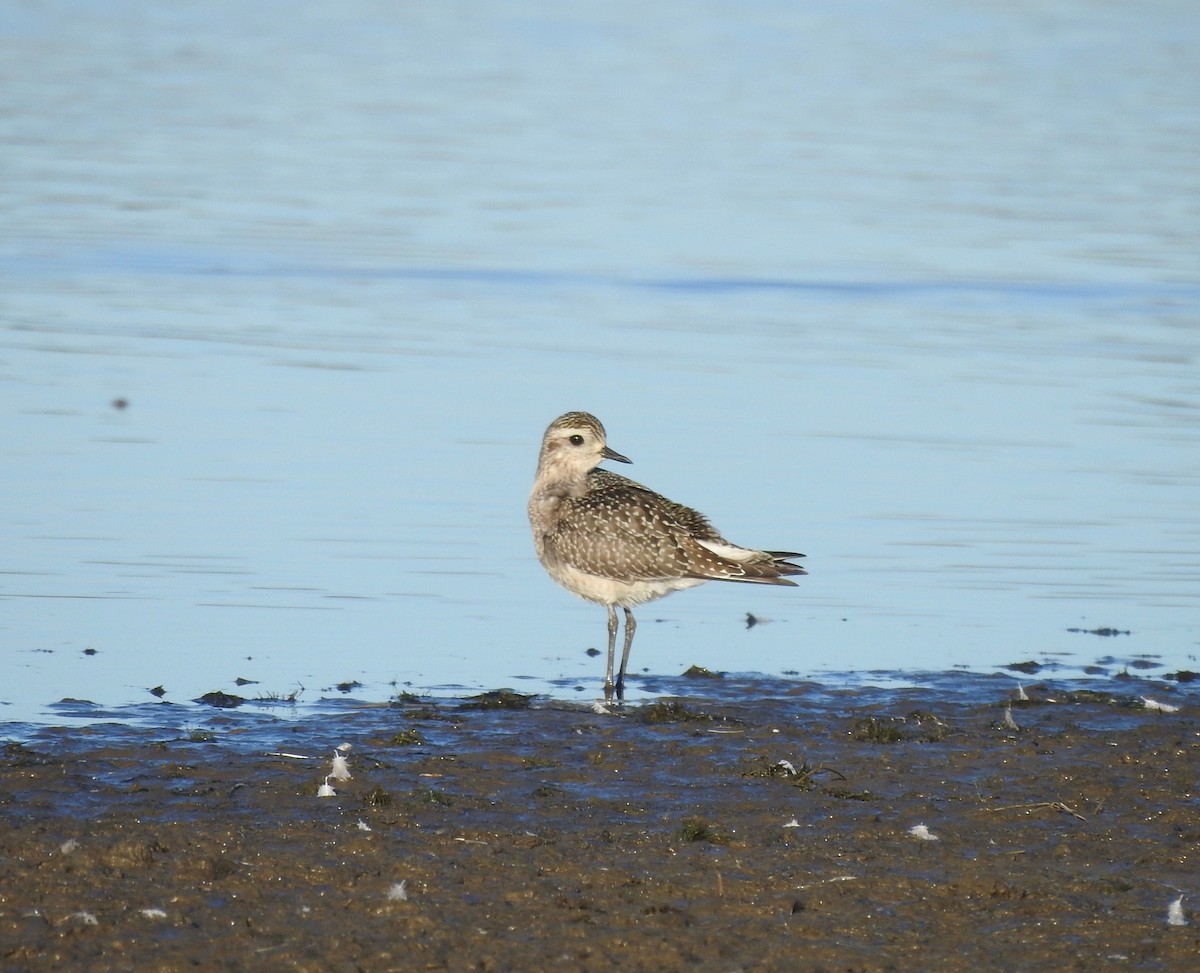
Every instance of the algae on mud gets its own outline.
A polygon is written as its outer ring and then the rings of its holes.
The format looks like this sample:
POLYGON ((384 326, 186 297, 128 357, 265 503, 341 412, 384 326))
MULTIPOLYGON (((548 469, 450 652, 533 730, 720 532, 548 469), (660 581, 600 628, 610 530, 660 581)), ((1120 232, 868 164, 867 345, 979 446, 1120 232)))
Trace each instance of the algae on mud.
POLYGON ((541 969, 861 970, 1190 970, 1200 952, 1200 924, 1168 925, 1167 907, 1182 894, 1185 920, 1198 896, 1200 733, 1193 698, 1175 695, 1179 713, 1154 712, 1116 698, 1030 689, 1015 728, 997 722, 998 706, 905 696, 893 704, 691 697, 604 712, 545 702, 523 709, 470 709, 428 701, 276 726, 271 746, 239 736, 236 722, 202 742, 157 737, 149 730, 87 734, 47 729, 6 747, 0 763, 0 959, 5 970, 244 970, 541 969), (339 781, 336 798, 316 798, 332 746, 350 741, 352 780, 339 781), (870 719, 900 735, 861 732, 870 719), (646 719, 654 711, 693 718, 646 719), (918 840, 921 823, 939 840, 918 840))

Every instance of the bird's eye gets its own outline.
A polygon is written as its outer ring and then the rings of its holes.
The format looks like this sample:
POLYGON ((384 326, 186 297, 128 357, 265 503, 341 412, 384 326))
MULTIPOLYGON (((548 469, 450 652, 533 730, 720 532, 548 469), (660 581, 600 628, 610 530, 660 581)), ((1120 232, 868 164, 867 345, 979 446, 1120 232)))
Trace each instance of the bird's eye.
POLYGON ((583 445, 584 441, 584 436, 577 434, 573 434, 575 435, 570 436, 569 441, 572 445, 577 446, 583 445))

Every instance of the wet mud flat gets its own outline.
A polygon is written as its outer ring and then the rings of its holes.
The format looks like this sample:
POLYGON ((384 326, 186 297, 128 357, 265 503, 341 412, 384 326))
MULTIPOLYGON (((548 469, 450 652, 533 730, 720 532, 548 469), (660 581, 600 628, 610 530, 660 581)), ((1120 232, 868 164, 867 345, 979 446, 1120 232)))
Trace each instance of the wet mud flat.
POLYGON ((75 729, 41 728, 9 741, 0 755, 0 967, 7 971, 234 970, 916 970, 1194 970, 1200 952, 1200 726, 1194 694, 1174 693, 1175 712, 1148 709, 1138 695, 1026 686, 1029 701, 967 701, 917 689, 869 698, 817 694, 800 685, 771 692, 698 692, 596 712, 590 707, 497 693, 465 701, 404 701, 291 722, 219 716, 190 731, 107 725, 75 729), (338 747, 351 779, 331 777, 338 747))

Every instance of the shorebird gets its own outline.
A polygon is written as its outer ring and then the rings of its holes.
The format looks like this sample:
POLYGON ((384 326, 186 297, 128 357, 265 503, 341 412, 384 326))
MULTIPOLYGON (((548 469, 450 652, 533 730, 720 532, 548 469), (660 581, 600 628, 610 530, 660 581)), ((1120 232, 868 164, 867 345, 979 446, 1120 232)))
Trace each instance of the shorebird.
POLYGON ((586 412, 568 412, 552 422, 544 434, 528 510, 537 556, 552 579, 579 597, 606 606, 608 614, 608 647, 605 696, 621 695, 636 624, 632 607, 714 580, 795 586, 787 577, 808 573, 790 560, 803 554, 743 548, 724 539, 704 515, 607 469, 597 468, 605 459, 630 464, 630 459, 608 447, 603 424, 586 412), (620 668, 614 681, 614 656, 618 628, 617 605, 625 611, 625 634, 620 668))

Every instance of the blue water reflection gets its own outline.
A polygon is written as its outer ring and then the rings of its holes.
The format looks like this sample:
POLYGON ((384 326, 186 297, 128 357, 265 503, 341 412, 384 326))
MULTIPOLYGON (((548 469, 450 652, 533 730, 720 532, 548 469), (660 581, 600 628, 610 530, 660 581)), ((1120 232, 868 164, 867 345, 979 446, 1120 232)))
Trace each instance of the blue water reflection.
POLYGON ((1020 659, 1158 659, 1164 671, 1198 668, 1195 620, 1200 594, 1200 285, 1193 154, 1200 112, 1198 66, 1176 39, 1200 14, 1190 3, 1135 9, 1075 3, 951 12, 941 4, 788 5, 570 9, 355 6, 344 13, 306 2, 279 13, 220 2, 199 8, 61 2, 16 11, 4 68, 6 178, 0 181, 0 449, 6 473, 0 521, 0 719, 54 720, 46 705, 66 696, 118 708, 161 684, 176 703, 253 678, 259 694, 314 700, 353 679, 375 700, 406 688, 452 694, 514 683, 569 698, 598 689, 604 613, 555 589, 533 559, 523 509, 541 430, 557 413, 581 407, 600 415, 638 479, 702 510, 737 541, 806 551, 811 573, 794 592, 711 585, 647 607, 632 666, 658 679, 690 667, 842 679, 845 671, 984 671, 1020 659), (1107 639, 1068 631, 1108 626, 1132 633, 1107 639))

